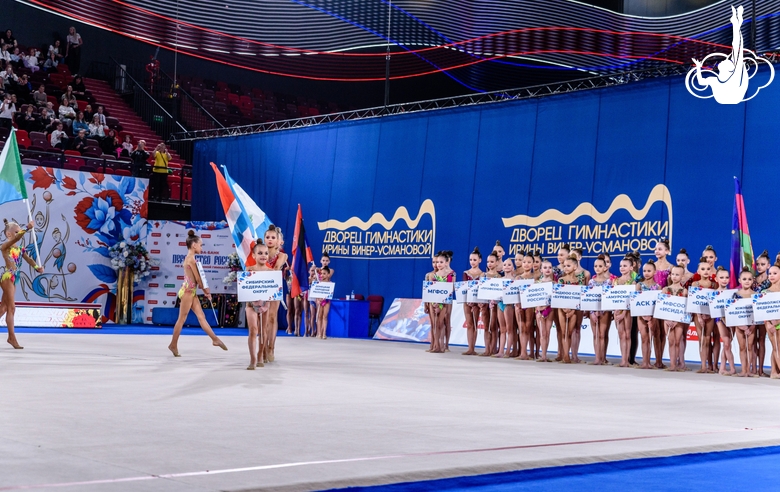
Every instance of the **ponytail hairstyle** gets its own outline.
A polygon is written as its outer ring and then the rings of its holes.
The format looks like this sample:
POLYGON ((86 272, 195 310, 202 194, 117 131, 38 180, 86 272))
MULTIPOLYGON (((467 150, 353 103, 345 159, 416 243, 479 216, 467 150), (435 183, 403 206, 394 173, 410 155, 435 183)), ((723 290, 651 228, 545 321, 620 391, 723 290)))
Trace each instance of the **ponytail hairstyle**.
POLYGON ((474 250, 469 254, 477 255, 480 260, 482 259, 482 255, 478 247, 475 246, 474 250))
POLYGON ((200 242, 201 238, 197 235, 195 234, 194 230, 189 230, 187 234, 186 243, 187 249, 191 249, 192 246, 197 243, 200 242))
POLYGON ((658 243, 663 244, 669 252, 670 251, 671 251, 669 239, 665 237, 662 237, 658 239, 658 243))
POLYGON ((686 257, 690 259, 690 257, 686 249, 685 248, 681 248, 679 251, 678 255, 685 255, 686 257))
POLYGON ((5 218, 3 219, 4 225, 4 232, 6 232, 9 226, 10 226, 17 223, 13 220, 9 221, 5 218))

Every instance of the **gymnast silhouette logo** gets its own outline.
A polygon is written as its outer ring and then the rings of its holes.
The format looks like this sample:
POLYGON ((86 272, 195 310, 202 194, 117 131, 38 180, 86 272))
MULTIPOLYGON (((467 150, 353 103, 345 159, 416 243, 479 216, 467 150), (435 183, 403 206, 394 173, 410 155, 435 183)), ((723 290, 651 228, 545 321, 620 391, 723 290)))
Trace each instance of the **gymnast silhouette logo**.
POLYGON ((774 77, 774 69, 771 63, 767 60, 758 56, 750 50, 744 48, 743 38, 740 29, 743 22, 743 7, 739 6, 736 10, 732 5, 732 15, 730 19, 733 33, 731 54, 713 53, 707 56, 702 60, 692 59, 695 66, 687 73, 685 81, 687 90, 697 98, 705 99, 713 97, 719 104, 737 104, 754 98, 760 90, 770 85, 774 77), (749 93, 749 81, 757 74, 762 63, 769 67, 770 73, 768 81, 763 85, 756 88, 749 93), (717 66, 717 71, 702 67, 717 66))

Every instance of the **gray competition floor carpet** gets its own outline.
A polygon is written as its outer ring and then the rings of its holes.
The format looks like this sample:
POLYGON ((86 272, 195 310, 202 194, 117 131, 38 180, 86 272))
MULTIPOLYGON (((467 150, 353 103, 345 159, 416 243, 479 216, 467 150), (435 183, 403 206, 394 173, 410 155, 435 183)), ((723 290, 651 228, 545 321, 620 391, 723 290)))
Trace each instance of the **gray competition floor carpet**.
POLYGON ((780 427, 769 417, 780 402, 780 382, 697 374, 463 357, 458 347, 450 354, 430 355, 419 345, 361 340, 279 338, 276 362, 249 372, 245 337, 227 337, 228 353, 214 347, 202 336, 184 336, 180 343, 181 358, 174 359, 166 349, 168 336, 35 334, 22 333, 23 352, 0 346, 0 490, 169 491, 305 490, 417 480, 548 466, 780 444, 780 427))

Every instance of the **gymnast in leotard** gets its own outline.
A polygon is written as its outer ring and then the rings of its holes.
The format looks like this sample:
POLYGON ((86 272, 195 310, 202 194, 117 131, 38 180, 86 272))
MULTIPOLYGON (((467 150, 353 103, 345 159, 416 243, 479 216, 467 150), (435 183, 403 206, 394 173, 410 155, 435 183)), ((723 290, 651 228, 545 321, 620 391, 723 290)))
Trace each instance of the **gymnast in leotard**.
MULTIPOLYGON (((497 313, 498 317, 500 334, 499 337, 498 352, 492 357, 502 358, 511 356, 514 348, 516 334, 515 319, 515 304, 506 304, 502 301, 498 301, 498 309, 497 313)), ((502 272, 505 279, 510 280, 515 280, 515 271, 513 259, 505 259, 502 265, 502 272)))
MULTIPOLYGON (((557 282, 564 274, 564 264, 571 252, 571 247, 567 242, 559 247, 557 254, 558 265, 553 267, 553 272, 554 282, 557 282)), ((558 318, 558 309, 552 309, 552 317, 555 322, 557 346, 557 355, 554 362, 559 362, 563 360, 563 333, 560 326, 560 323, 557 322, 558 318)))
MULTIPOLYGON (((435 315, 432 308, 433 303, 424 303, 424 312, 429 315, 430 325, 430 334, 429 332, 430 345, 426 352, 432 352, 434 348, 437 338, 433 335, 438 326, 438 320, 434 317, 435 315)), ((433 270, 425 275, 425 281, 435 281, 435 275, 439 268, 439 262, 438 258, 435 254, 432 258, 432 266, 433 270)))
MULTIPOLYGON (((639 367, 641 369, 651 369, 654 367, 650 364, 653 341, 657 339, 655 332, 659 330, 657 320, 651 316, 637 316, 638 331, 641 339, 642 363, 639 367)), ((657 271, 654 260, 648 260, 642 269, 643 277, 641 281, 637 282, 636 287, 638 292, 651 291, 657 291, 661 289, 655 278, 657 271)), ((660 351, 656 343, 655 349, 656 351, 656 368, 660 362, 662 365, 664 346, 660 347, 660 351)))
MULTIPOLYGON (((563 363, 580 363, 578 356, 579 334, 581 328, 582 316, 582 311, 574 309, 558 309, 558 322, 560 323, 564 338, 563 347, 563 363), (571 350, 571 356, 568 354, 571 350)), ((568 285, 586 285, 585 276, 582 272, 578 272, 579 266, 579 262, 576 255, 572 253, 564 262, 564 275, 558 281, 559 284, 568 285)))
MULTIPOLYGON (((438 303, 429 303, 433 322, 431 328, 431 335, 432 342, 431 353, 444 353, 446 348, 446 341, 447 333, 446 324, 448 323, 447 310, 448 304, 438 303)), ((448 266, 447 257, 453 253, 449 251, 441 251, 436 254, 437 270, 433 278, 433 282, 454 282, 455 278, 455 272, 448 266)))
MULTIPOLYGON (((267 337, 267 331, 268 321, 269 301, 255 301, 246 303, 245 312, 248 329, 248 345, 250 356, 250 363, 246 370, 254 370, 257 366, 264 367, 263 358, 265 341, 267 337)), ((246 267, 247 271, 272 271, 266 264, 268 257, 268 249, 261 239, 258 239, 252 250, 252 254, 256 264, 246 267)))
POLYGON ((39 273, 43 273, 43 267, 36 264, 30 255, 20 247, 16 245, 34 225, 32 221, 28 223, 26 228, 22 229, 16 222, 4 219, 4 231, 6 240, 0 247, 5 264, 5 271, 0 278, 0 285, 2 289, 2 301, 0 305, 0 317, 5 314, 8 333, 7 342, 15 349, 24 349, 17 341, 14 328, 15 302, 15 294, 16 286, 20 280, 19 271, 23 260, 39 273))
MULTIPOLYGON (((496 301, 491 301, 480 305, 482 318, 485 329, 484 335, 485 341, 485 351, 479 356, 490 356, 498 352, 498 306, 496 301)), ((498 271, 499 263, 499 253, 493 250, 487 257, 487 270, 482 276, 482 278, 498 278, 501 276, 498 271)))
MULTIPOLYGON (((535 328, 534 324, 536 312, 536 308, 521 308, 519 305, 516 309, 516 315, 519 332, 520 350, 517 359, 524 360, 535 359, 537 348, 533 339, 533 336, 535 328)), ((533 257, 530 251, 518 253, 523 255, 521 263, 521 270, 518 271, 517 278, 525 280, 535 280, 533 269, 533 257)))
MULTIPOLYGON (((768 333, 771 346, 770 359, 770 378, 775 379, 780 378, 780 319, 764 321, 766 332, 768 333)), ((769 286, 761 291, 761 293, 780 292, 780 264, 777 263, 768 268, 767 279, 769 286)))
MULTIPOLYGON (((694 317, 697 322, 696 327, 702 329, 698 332, 699 338, 699 347, 701 363, 701 367, 696 373, 714 373, 717 369, 710 364, 713 359, 711 342, 714 332, 717 328, 714 319, 707 314, 696 314, 694 317)), ((714 275, 712 273, 711 266, 703 256, 699 261, 697 272, 691 279, 690 286, 708 289, 715 289, 717 285, 714 275)))
MULTIPOLYGON (((658 320, 659 325, 666 331, 669 345, 670 359, 670 367, 665 370, 671 371, 685 371, 678 361, 684 361, 685 353, 679 353, 680 347, 680 338, 686 335, 689 323, 678 322, 666 320, 658 320)), ((681 283, 685 269, 683 266, 676 265, 672 267, 668 277, 669 282, 668 286, 663 288, 662 292, 672 296, 687 297, 687 290, 681 283)))
MULTIPOLYGON (((445 314, 444 329, 444 351, 449 353, 449 342, 451 334, 451 321, 453 304, 445 304, 444 309, 445 314)), ((451 262, 454 253, 448 249, 447 251, 443 251, 445 263, 445 269, 453 272, 452 280, 449 281, 454 283, 455 277, 454 271, 451 268, 451 262)))
MULTIPOLYGON (((549 340, 553 318, 553 310, 548 306, 535 308, 536 325, 540 334, 540 343, 541 357, 535 360, 538 362, 553 362, 547 356, 547 352, 549 345, 549 340)), ((539 278, 535 283, 554 282, 553 269, 551 262, 545 259, 541 264, 540 269, 541 274, 539 278)))
MULTIPOLYGON (((734 336, 734 328, 726 326, 724 318, 716 318, 715 321, 723 346, 721 352, 721 357, 719 375, 732 376, 736 374, 734 359, 732 349, 732 343, 734 336), (729 369, 726 370, 727 364, 729 369)), ((723 267, 719 265, 715 276, 717 283, 716 291, 720 292, 728 290, 730 281, 730 272, 723 267)))
MULTIPOLYGON (((735 331, 739 345, 741 368, 741 372, 736 375, 740 377, 759 377, 754 364, 756 359, 754 354, 755 342, 755 326, 752 325, 748 326, 737 326, 735 331)), ((755 293, 753 286, 755 279, 753 272, 749 266, 744 266, 739 277, 740 288, 733 296, 734 299, 747 298, 751 298, 755 293)))
MULTIPOLYGON (((593 365, 604 365, 608 363, 606 356, 606 334, 608 333, 612 319, 612 313, 609 311, 591 311, 588 314, 593 335, 593 339, 595 355, 593 365)), ((609 272, 606 261, 605 255, 601 254, 594 260, 594 274, 588 284, 590 287, 602 287, 611 285, 612 281, 612 276, 609 272)))
MULTIPOLYGON (((479 322, 480 310, 479 304, 475 303, 464 303, 464 312, 467 331, 467 337, 468 349, 462 355, 477 355, 475 348, 477 337, 477 330, 479 322)), ((483 273, 480 268, 480 264, 482 260, 482 256, 478 247, 475 247, 469 256, 470 269, 463 272, 462 281, 469 281, 477 280, 483 273)))
MULTIPOLYGON (((754 352, 757 359, 755 364, 757 368, 759 376, 766 377, 767 375, 763 370, 766 352, 766 340, 768 332, 766 323, 759 323, 756 327, 756 332, 754 352)), ((768 251, 764 250, 756 259, 756 278, 754 282, 754 291, 759 292, 768 289, 771 283, 768 277, 768 272, 771 263, 769 259, 768 251)))
MULTIPOLYGON (((711 339, 711 360, 709 361, 709 365, 717 370, 720 357, 720 338, 719 333, 717 330, 713 332, 713 336, 711 339)), ((708 245, 703 252, 701 256, 705 258, 710 265, 711 269, 711 272, 715 272, 717 268, 715 264, 717 260, 717 256, 716 252, 712 246, 708 245)), ((681 349, 681 353, 684 354, 687 342, 687 337, 683 337, 681 349)), ((684 360, 683 362, 683 367, 685 367, 684 360)))
MULTIPOLYGON (((328 318, 331 305, 331 301, 327 299, 318 299, 319 304, 317 314, 318 317, 317 322, 317 335, 319 339, 327 339, 327 332, 328 318)), ((320 276, 322 282, 331 282, 333 272, 328 265, 321 267, 320 276)))
POLYGON ((687 269, 691 261, 686 249, 681 247, 676 257, 676 264, 685 267, 685 272, 683 278, 682 284, 687 285, 694 274, 687 269))
POLYGON ((224 343, 216 336, 206 319, 197 294, 197 289, 201 287, 206 298, 211 300, 210 290, 203 287, 203 282, 199 273, 195 256, 201 253, 202 245, 200 237, 190 230, 186 239, 186 244, 188 251, 182 265, 184 276, 184 281, 178 293, 179 303, 179 316, 174 326, 172 338, 168 348, 175 357, 179 357, 178 342, 182 328, 191 309, 194 312, 202 329, 206 332, 212 341, 212 345, 228 350, 224 343))
MULTIPOLYGON (((264 235, 264 242, 268 248, 269 258, 266 264, 272 270, 284 271, 287 267, 287 255, 280 249, 283 242, 282 231, 274 225, 272 223, 264 235)), ((268 334, 267 341, 264 347, 265 352, 264 361, 270 362, 274 362, 275 358, 275 344, 278 328, 278 313, 280 301, 269 301, 268 328, 268 334)), ((322 319, 321 314, 318 318, 322 319)))
MULTIPOLYGON (((614 310, 613 314, 619 338, 619 343, 621 355, 621 362, 618 367, 629 367, 629 360, 631 340, 630 341, 632 320, 629 310, 614 310)), ((621 275, 612 281, 612 286, 625 285, 631 285, 635 284, 634 260, 632 256, 627 256, 620 261, 619 268, 621 275)))

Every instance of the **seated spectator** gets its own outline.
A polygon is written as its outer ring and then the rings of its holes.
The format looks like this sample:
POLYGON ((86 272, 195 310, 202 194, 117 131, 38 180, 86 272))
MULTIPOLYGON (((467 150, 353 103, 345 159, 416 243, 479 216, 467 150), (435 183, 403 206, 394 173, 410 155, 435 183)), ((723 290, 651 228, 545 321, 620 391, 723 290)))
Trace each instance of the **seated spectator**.
POLYGON ((32 84, 29 82, 27 74, 22 74, 19 78, 17 85, 14 91, 18 98, 21 103, 28 103, 32 102, 31 94, 32 92, 32 84))
POLYGON ((76 114, 74 110, 70 105, 68 100, 64 96, 62 102, 59 107, 59 118, 62 123, 69 128, 72 126, 72 121, 76 118, 76 114))
POLYGON ((2 79, 3 84, 7 90, 15 86, 18 81, 18 77, 13 73, 13 67, 9 64, 3 72, 0 72, 0 79, 2 79))
POLYGON ((45 92, 45 87, 42 83, 38 88, 38 90, 33 93, 32 96, 35 105, 39 107, 46 107, 47 99, 47 95, 45 92))
POLYGON ((122 149, 121 142, 120 142, 115 130, 110 129, 107 134, 105 139, 100 143, 101 148, 105 154, 110 154, 118 157, 122 149))
POLYGON ((50 143, 52 147, 60 149, 65 151, 68 147, 69 140, 67 134, 63 130, 63 123, 58 121, 56 129, 50 134, 50 143))
POLYGON ((56 120, 53 113, 46 108, 42 108, 39 120, 39 127, 40 131, 44 131, 47 133, 51 133, 56 126, 52 127, 53 124, 56 120), (49 128, 53 128, 50 131, 49 128))
POLYGON ((91 134, 90 126, 84 117, 84 112, 79 111, 75 120, 72 125, 73 132, 76 133, 81 130, 85 131, 87 135, 91 134))
POLYGON ((76 75, 73 80, 70 87, 72 87, 73 93, 77 95, 85 95, 86 89, 85 85, 84 85, 82 77, 80 75, 76 75))
POLYGON ((51 58, 55 62, 54 66, 64 61, 64 57, 61 51, 61 41, 58 39, 54 41, 54 44, 49 46, 49 50, 47 54, 47 58, 51 58))
POLYGON ((6 44, 0 44, 0 65, 2 65, 2 68, 5 69, 5 67, 10 65, 10 53, 6 44))
POLYGON ((85 119, 86 121, 91 122, 94 114, 92 108, 93 107, 89 104, 88 103, 85 107, 84 113, 85 119))
POLYGON ((145 140, 139 140, 136 149, 129 155, 132 160, 132 175, 136 177, 146 177, 146 172, 147 161, 151 155, 145 150, 145 140))
POLYGON ((40 120, 38 116, 34 112, 35 107, 32 105, 28 105, 24 114, 23 114, 20 122, 17 122, 21 128, 29 132, 33 131, 37 131, 40 127, 40 120))
POLYGON ((4 44, 9 45, 13 47, 17 47, 17 42, 10 29, 8 29, 3 35, 1 39, 0 37, 0 41, 4 44))
POLYGON ((77 107, 77 100, 76 96, 73 91, 73 86, 69 85, 68 84, 66 92, 61 96, 61 100, 63 100, 67 99, 71 107, 77 107))
POLYGON ((28 55, 23 57, 23 65, 34 73, 40 69, 38 57, 38 53, 36 52, 35 48, 30 48, 28 55))
POLYGON ((83 153, 88 144, 87 143, 87 138, 85 130, 82 129, 77 132, 75 139, 74 137, 72 148, 78 152, 83 153))
POLYGON ((44 70, 49 71, 56 71, 56 67, 58 66, 59 62, 56 58, 54 53, 50 52, 43 66, 44 70))
POLYGON ((125 156, 129 157, 133 150, 133 146, 132 141, 130 135, 126 134, 123 141, 121 145, 121 150, 120 152, 121 156, 125 156))
POLYGON ((47 101, 46 105, 46 109, 53 115, 56 117, 56 113, 54 110, 53 102, 47 101))
POLYGON ((10 130, 12 128, 14 115, 16 111, 15 101, 14 100, 16 96, 6 93, 0 106, 0 127, 6 128, 10 130))
POLYGON ((96 139, 101 142, 105 138, 106 134, 105 133, 106 127, 105 127, 99 123, 99 115, 95 114, 92 121, 89 125, 89 130, 91 137, 96 139))
POLYGON ((18 67, 22 62, 22 55, 19 48, 15 47, 12 52, 10 56, 12 64, 18 67))
POLYGON ((57 127, 62 124, 59 119, 52 119, 50 123, 45 126, 44 131, 47 135, 52 135, 50 134, 56 131, 57 127))
POLYGON ((101 125, 106 126, 107 126, 106 120, 106 116, 104 113, 104 108, 101 104, 97 106, 97 111, 96 115, 99 115, 99 121, 101 125))

